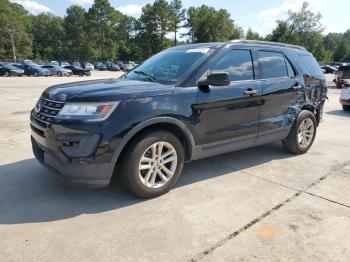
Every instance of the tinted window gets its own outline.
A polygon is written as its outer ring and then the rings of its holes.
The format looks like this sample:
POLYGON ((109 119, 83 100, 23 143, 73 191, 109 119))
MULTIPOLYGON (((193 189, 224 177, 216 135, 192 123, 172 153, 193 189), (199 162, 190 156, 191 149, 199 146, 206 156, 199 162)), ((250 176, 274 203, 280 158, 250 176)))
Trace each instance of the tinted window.
POLYGON ((350 66, 340 66, 338 70, 341 71, 349 71, 350 70, 350 66))
POLYGON ((259 67, 261 68, 262 76, 260 76, 264 79, 270 78, 287 77, 288 75, 287 68, 285 60, 284 55, 280 53, 267 51, 258 51, 258 57, 259 67))
POLYGON ((210 70, 223 70, 229 74, 231 82, 232 81, 254 80, 254 74, 251 53, 249 50, 231 50, 223 55, 223 56, 210 70))
POLYGON ((311 76, 322 76, 324 75, 318 63, 313 56, 309 55, 299 55, 300 63, 308 73, 311 76))
POLYGON ((293 68, 287 59, 285 59, 287 66, 288 73, 289 77, 295 77, 295 72, 293 68))

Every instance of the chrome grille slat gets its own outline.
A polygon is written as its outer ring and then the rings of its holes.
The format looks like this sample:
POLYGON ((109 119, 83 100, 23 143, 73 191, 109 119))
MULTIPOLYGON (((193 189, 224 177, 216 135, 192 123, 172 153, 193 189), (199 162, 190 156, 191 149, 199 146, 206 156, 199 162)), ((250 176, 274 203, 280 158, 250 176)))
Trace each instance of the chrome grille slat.
POLYGON ((59 111, 63 108, 52 108, 48 106, 44 105, 41 106, 50 110, 54 110, 59 111))
POLYGON ((59 101, 55 101, 41 98, 38 102, 36 106, 36 110, 34 110, 33 117, 40 124, 45 127, 46 127, 52 123, 64 105, 64 102, 59 101))

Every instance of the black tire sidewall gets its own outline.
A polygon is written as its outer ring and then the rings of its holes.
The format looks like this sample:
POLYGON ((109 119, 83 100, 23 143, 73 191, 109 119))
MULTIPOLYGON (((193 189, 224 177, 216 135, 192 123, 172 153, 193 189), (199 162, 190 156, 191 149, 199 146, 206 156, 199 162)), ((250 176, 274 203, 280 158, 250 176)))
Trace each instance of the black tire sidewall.
POLYGON ((152 131, 154 132, 149 132, 138 138, 134 142, 129 145, 122 161, 123 165, 121 169, 123 179, 124 183, 131 192, 138 196, 147 198, 154 197, 167 193, 171 189, 172 189, 178 180, 182 172, 183 167, 184 163, 184 152, 182 144, 176 136, 166 131, 152 131), (177 167, 175 173, 169 182, 163 186, 159 188, 154 189, 146 187, 141 181, 139 177, 139 172, 138 168, 139 162, 143 154, 149 146, 155 143, 160 141, 164 141, 170 143, 175 149, 178 157, 177 162, 177 167))

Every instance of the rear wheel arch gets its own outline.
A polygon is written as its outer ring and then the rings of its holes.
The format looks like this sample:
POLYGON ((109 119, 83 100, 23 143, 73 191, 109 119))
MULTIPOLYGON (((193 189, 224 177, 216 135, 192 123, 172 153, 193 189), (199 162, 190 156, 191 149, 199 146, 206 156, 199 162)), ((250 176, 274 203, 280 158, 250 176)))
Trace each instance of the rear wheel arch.
POLYGON ((171 117, 160 117, 147 120, 139 124, 126 134, 115 151, 112 158, 112 162, 116 163, 129 143, 139 136, 144 134, 146 132, 150 132, 153 130, 164 130, 169 132, 175 135, 182 143, 184 148, 185 158, 186 161, 190 160, 192 153, 192 149, 195 145, 194 139, 192 134, 185 124, 179 120, 171 117))

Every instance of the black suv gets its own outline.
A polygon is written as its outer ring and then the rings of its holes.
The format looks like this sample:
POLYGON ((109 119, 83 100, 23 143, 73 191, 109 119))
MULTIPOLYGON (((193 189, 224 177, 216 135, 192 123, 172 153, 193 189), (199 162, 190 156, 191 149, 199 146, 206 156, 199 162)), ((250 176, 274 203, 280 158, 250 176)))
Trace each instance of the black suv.
POLYGON ((65 84, 51 87, 45 90, 31 114, 32 143, 35 156, 43 164, 61 174, 68 183, 91 186, 105 186, 109 184, 113 174, 117 174, 125 186, 136 195, 143 197, 154 197, 169 191, 175 184, 181 174, 185 162, 280 140, 287 151, 297 154, 307 153, 315 138, 316 129, 321 119, 327 91, 324 75, 314 57, 302 47, 275 43, 237 40, 226 43, 218 43, 187 45, 171 48, 151 57, 136 69, 120 79, 97 80, 65 84))

